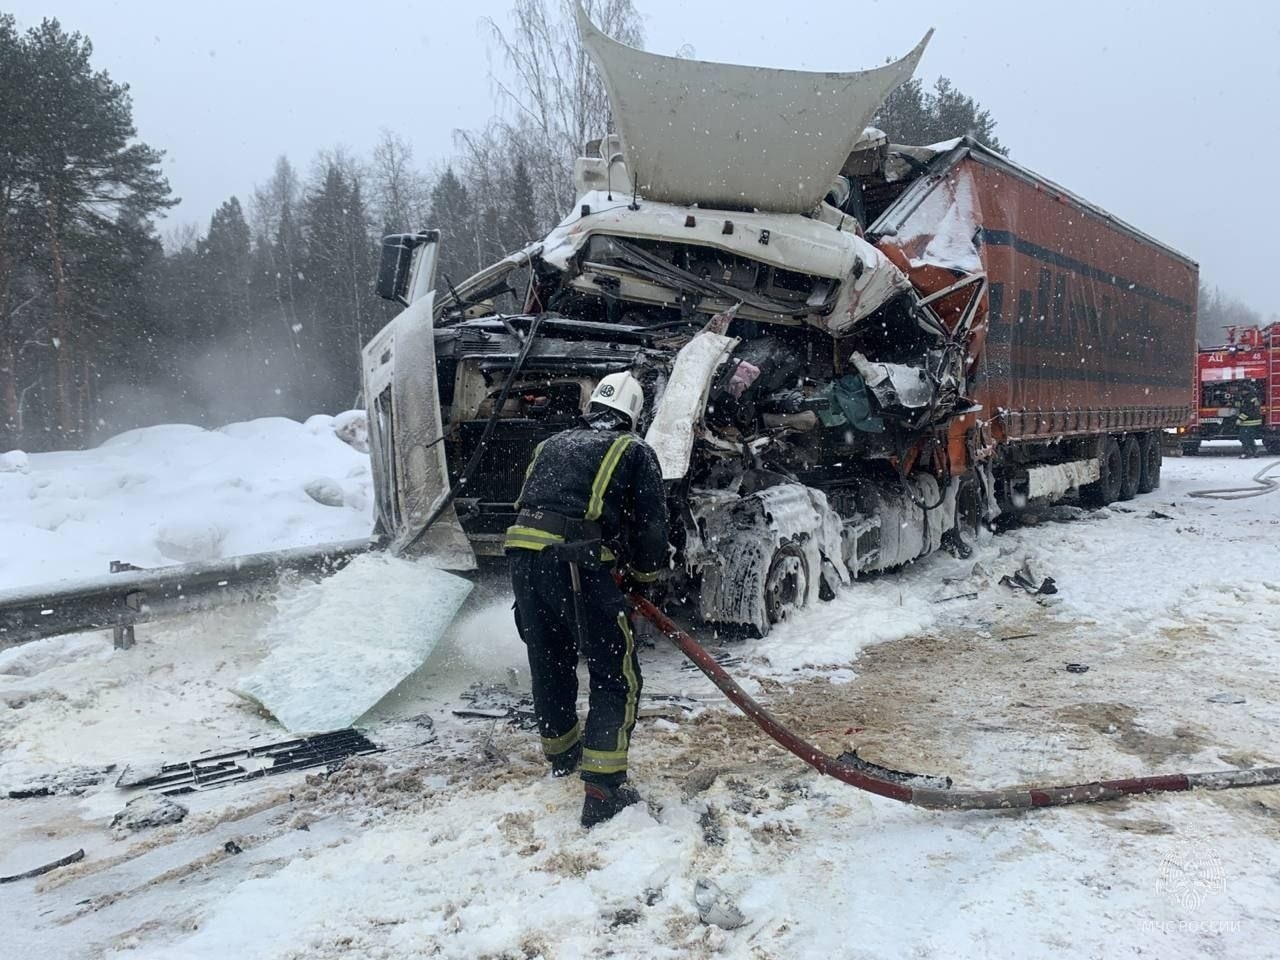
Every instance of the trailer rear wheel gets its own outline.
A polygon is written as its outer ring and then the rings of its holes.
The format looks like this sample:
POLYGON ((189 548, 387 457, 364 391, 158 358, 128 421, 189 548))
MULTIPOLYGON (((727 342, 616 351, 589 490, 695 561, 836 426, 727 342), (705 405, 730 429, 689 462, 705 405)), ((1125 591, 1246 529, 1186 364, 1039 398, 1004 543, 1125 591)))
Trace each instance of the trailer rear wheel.
POLYGON ((1273 456, 1280 455, 1280 434, 1269 434, 1263 437, 1262 441, 1264 448, 1268 454, 1273 456))
POLYGON ((1132 435, 1124 437, 1120 444, 1120 452, 1122 467, 1119 494, 1119 500, 1126 501, 1131 500, 1138 494, 1143 468, 1143 457, 1138 439, 1132 435))
POLYGON ((1097 507, 1106 506, 1119 498, 1123 471, 1123 462, 1119 443, 1112 437, 1105 437, 1100 444, 1099 457, 1100 479, 1081 488, 1081 498, 1087 505, 1097 507))
POLYGON ((1142 455, 1142 464, 1141 477, 1138 487, 1138 492, 1143 494, 1152 492, 1158 488, 1160 484, 1162 464, 1162 452, 1159 434, 1154 433, 1144 435, 1140 444, 1142 455))

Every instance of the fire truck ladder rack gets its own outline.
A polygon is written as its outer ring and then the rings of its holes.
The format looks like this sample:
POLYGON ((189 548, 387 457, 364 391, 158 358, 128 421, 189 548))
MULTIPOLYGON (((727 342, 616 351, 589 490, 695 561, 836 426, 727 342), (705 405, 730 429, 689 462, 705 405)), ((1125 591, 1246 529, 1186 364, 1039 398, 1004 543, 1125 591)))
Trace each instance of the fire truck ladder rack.
POLYGON ((1268 376, 1266 396, 1267 414, 1267 426, 1280 427, 1280 321, 1271 324, 1267 331, 1268 376))

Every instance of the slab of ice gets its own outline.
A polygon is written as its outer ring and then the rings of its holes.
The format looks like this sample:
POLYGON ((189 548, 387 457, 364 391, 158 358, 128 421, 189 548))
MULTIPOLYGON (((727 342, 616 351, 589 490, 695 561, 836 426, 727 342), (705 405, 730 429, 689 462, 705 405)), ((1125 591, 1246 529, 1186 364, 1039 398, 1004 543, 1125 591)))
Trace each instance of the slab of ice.
POLYGON ((279 602, 277 617, 263 634, 270 652, 254 672, 237 683, 234 691, 264 706, 293 734, 316 733, 349 727, 426 660, 473 588, 471 582, 425 563, 380 555, 361 556, 331 578, 303 586, 279 602))
POLYGON ((688 470, 692 450, 694 425, 701 421, 715 369, 737 342, 735 338, 702 330, 677 353, 667 385, 645 438, 658 457, 664 479, 681 479, 688 470))

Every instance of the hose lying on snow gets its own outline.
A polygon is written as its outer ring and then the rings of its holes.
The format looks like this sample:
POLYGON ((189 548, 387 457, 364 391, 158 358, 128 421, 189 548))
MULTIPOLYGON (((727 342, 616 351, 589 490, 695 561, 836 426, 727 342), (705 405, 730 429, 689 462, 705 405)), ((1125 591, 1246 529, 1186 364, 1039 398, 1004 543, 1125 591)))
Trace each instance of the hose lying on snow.
POLYGON ((1261 468, 1251 479, 1255 486, 1200 490, 1189 492, 1189 497, 1222 500, 1235 500, 1251 498, 1271 493, 1280 487, 1280 477, 1268 476, 1280 466, 1280 460, 1276 460, 1261 468))
POLYGON ((910 785, 881 778, 833 758, 787 729, 739 686, 702 647, 651 602, 636 593, 629 597, 636 609, 666 635, 743 712, 778 743, 817 770, 860 789, 915 806, 936 809, 1001 809, 1054 806, 1111 800, 1130 795, 1203 789, 1223 789, 1280 784, 1280 766, 1189 774, 1172 774, 1102 781, 1065 786, 1038 788, 1015 787, 992 790, 951 790, 910 785))

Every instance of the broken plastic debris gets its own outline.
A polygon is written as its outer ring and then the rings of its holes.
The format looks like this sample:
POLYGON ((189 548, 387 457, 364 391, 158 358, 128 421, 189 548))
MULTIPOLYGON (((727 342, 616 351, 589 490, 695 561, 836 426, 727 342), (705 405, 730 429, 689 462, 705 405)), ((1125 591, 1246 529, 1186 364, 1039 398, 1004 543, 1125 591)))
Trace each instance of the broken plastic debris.
POLYGON ((187 815, 188 811, 186 807, 161 795, 146 793, 132 799, 125 806, 112 820, 111 826, 118 835, 139 830, 181 822, 187 815))
POLYGON ((701 920, 705 923, 727 930, 738 928, 746 923, 746 918, 729 897, 712 881, 706 878, 700 878, 696 883, 694 896, 701 920))
POLYGON ((1208 702, 1224 704, 1241 704, 1246 702, 1245 698, 1237 694, 1224 692, 1212 695, 1206 698, 1208 702))

